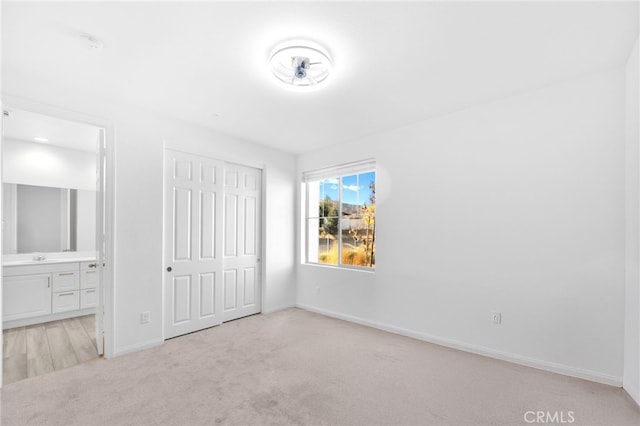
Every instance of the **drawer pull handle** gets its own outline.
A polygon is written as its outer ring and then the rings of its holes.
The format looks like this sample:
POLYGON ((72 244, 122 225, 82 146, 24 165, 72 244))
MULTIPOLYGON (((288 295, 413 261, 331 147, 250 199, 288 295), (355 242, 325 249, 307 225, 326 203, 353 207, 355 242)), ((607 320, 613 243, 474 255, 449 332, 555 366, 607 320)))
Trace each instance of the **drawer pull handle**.
POLYGON ((90 268, 95 268, 97 267, 97 263, 92 263, 87 266, 90 268))
POLYGON ((74 292, 70 292, 66 293, 58 293, 58 296, 65 296, 74 295, 74 292))
POLYGON ((85 293, 93 293, 97 291, 94 289, 90 290, 85 290, 85 293))
POLYGON ((67 273, 59 273, 58 276, 69 276, 74 275, 74 272, 71 272, 67 273))
POLYGON ((47 277, 47 288, 50 288, 51 282, 51 277, 47 277))

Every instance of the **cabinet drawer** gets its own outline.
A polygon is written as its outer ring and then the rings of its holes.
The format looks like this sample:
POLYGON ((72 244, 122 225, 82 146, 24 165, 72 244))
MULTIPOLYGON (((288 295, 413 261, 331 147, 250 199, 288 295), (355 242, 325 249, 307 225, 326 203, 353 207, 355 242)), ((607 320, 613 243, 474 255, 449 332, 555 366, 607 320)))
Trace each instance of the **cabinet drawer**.
POLYGON ((98 271, 94 269, 92 270, 82 270, 80 273, 80 288, 85 289, 96 288, 98 281, 98 271))
POLYGON ((77 271, 65 271, 63 272, 55 272, 52 274, 53 286, 53 291, 58 292, 74 290, 79 290, 79 279, 77 271))
POLYGON ((79 309, 79 291, 66 291, 68 292, 53 293, 52 308, 52 313, 62 312, 79 309))
POLYGON ((3 287, 3 320, 7 321, 49 314, 51 313, 51 274, 38 274, 36 275, 27 275, 11 277, 4 277, 3 287))
POLYGON ((97 289, 93 288, 94 289, 84 289, 80 291, 80 309, 96 307, 97 303, 97 289))

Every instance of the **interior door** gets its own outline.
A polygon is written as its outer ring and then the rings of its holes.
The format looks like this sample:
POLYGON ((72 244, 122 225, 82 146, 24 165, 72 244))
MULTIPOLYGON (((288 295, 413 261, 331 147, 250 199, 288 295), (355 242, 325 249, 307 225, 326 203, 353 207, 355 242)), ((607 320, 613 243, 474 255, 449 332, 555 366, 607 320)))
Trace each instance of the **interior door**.
POLYGON ((164 318, 165 328, 164 337, 169 338, 222 323, 221 297, 222 273, 221 239, 222 229, 222 173, 223 163, 219 161, 175 151, 166 150, 165 169, 166 187, 165 216, 165 299, 164 318))
POLYGON ((261 269, 260 265, 261 245, 261 170, 234 164, 225 163, 224 176, 224 206, 223 263, 224 267, 223 288, 223 321, 234 319, 261 312, 261 269))

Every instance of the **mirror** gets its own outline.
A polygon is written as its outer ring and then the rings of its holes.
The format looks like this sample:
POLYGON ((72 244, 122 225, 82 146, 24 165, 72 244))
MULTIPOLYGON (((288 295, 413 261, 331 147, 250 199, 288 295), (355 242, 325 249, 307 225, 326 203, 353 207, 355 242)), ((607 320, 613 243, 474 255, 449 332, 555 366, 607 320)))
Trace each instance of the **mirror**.
POLYGON ((96 191, 5 183, 3 183, 3 223, 4 227, 3 254, 42 252, 58 252, 94 250, 95 244, 96 191))
POLYGON ((3 254, 78 252, 94 251, 96 247, 96 209, 97 149, 100 138, 100 128, 88 124, 71 121, 22 110, 9 109, 3 111, 2 179, 3 185, 3 233, 2 242, 3 254))

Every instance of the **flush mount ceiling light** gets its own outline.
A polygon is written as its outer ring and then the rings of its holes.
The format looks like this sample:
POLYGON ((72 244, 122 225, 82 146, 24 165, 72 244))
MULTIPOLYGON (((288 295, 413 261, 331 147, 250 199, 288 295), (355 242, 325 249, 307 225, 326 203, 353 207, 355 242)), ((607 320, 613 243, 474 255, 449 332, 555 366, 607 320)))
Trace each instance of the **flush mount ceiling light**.
POLYGON ((290 41, 277 46, 274 50, 270 58, 270 63, 271 69, 274 75, 280 82, 293 87, 302 89, 315 87, 329 76, 332 68, 332 63, 328 53, 325 49, 315 43, 307 41, 290 41))

